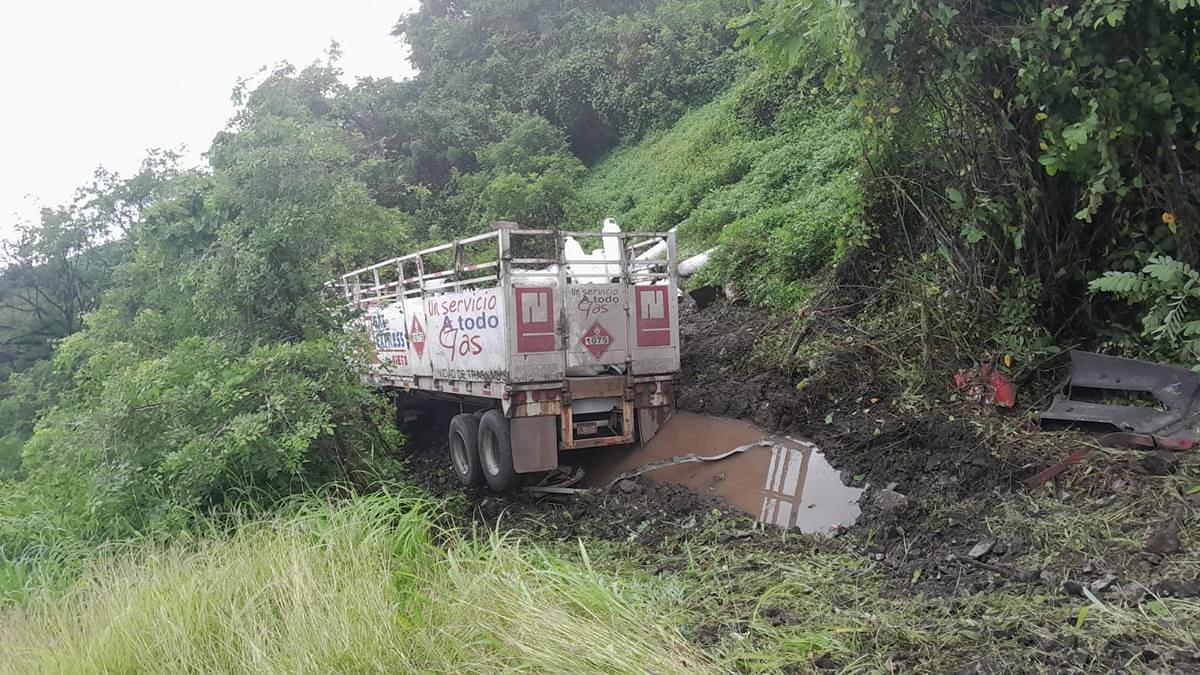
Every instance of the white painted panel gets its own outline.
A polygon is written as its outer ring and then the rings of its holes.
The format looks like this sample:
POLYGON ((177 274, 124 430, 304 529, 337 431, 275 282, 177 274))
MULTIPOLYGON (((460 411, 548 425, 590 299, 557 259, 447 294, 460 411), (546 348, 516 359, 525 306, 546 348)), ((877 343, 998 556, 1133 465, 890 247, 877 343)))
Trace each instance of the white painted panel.
POLYGON ((791 526, 793 503, 784 500, 780 500, 774 515, 774 523, 778 526, 785 529, 791 526))
POLYGON ((484 381, 503 381, 507 379, 505 312, 500 289, 491 288, 443 294, 426 297, 424 301, 426 324, 426 350, 429 356, 434 376, 440 379, 484 381))
POLYGON ((424 305, 420 298, 409 298, 404 301, 405 313, 405 325, 408 342, 409 358, 410 367, 414 375, 429 376, 434 375, 430 355, 430 333, 427 320, 425 316, 424 305))
POLYGON ((624 364, 627 358, 629 338, 626 286, 619 284, 569 284, 567 290, 564 311, 568 326, 567 345, 567 368, 624 364))
POLYGON ((804 479, 801 475, 801 470, 804 464, 804 457, 801 451, 793 449, 787 449, 788 459, 787 471, 784 480, 781 491, 784 495, 791 496, 796 496, 798 484, 804 479))
POLYGON ((406 376, 411 374, 410 355, 408 347, 403 307, 399 302, 381 307, 375 307, 367 311, 361 319, 367 328, 375 359, 372 368, 382 374, 394 376, 406 376))

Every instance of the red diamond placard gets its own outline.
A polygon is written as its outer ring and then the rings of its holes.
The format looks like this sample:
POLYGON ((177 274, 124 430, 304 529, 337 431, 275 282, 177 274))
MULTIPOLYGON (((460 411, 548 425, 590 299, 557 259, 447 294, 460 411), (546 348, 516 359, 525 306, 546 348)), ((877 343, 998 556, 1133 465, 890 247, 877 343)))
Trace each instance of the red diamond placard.
POLYGON ((612 344, 612 335, 596 320, 584 333, 581 339, 581 343, 596 359, 600 359, 612 344))
POLYGON ((422 325, 417 316, 413 315, 409 333, 409 341, 416 351, 418 359, 422 357, 425 346, 426 338, 422 325))

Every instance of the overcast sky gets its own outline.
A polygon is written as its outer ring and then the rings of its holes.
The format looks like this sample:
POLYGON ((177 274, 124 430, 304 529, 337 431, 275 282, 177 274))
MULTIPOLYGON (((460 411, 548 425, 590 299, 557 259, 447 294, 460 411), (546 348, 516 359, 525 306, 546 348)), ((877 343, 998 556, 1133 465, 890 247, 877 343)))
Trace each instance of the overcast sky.
POLYGON ((6 2, 0 12, 0 78, 7 93, 0 109, 0 239, 11 234, 14 222, 34 219, 40 207, 66 203, 99 164, 127 176, 135 171, 148 148, 188 146, 188 159, 195 164, 232 113, 230 94, 239 77, 253 76, 261 67, 286 60, 301 66, 321 58, 332 39, 340 43, 343 55, 340 63, 350 83, 357 76, 404 78, 412 74, 404 47, 388 33, 398 17, 416 8, 418 0, 343 0, 336 2, 309 0, 208 0, 204 2, 130 0, 43 2, 6 2))

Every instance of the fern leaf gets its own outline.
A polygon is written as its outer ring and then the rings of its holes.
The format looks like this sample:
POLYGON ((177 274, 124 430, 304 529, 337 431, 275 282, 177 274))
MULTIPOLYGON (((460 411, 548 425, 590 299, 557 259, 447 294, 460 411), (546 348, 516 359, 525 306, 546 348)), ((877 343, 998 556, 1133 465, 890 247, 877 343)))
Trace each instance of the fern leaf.
POLYGON ((1144 277, 1139 274, 1131 272, 1116 272, 1108 271, 1102 277, 1092 280, 1089 284, 1089 289, 1094 292, 1102 292, 1115 294, 1124 297, 1140 296, 1149 290, 1150 284, 1144 277))
POLYGON ((1170 308, 1163 317, 1160 332, 1166 336, 1172 343, 1176 342, 1180 337, 1182 333, 1184 324, 1185 299, 1181 298, 1170 304, 1170 308))
POLYGON ((1180 284, 1190 275, 1196 275, 1195 270, 1185 263, 1176 260, 1168 256, 1152 256, 1144 267, 1143 272, 1165 284, 1180 284))

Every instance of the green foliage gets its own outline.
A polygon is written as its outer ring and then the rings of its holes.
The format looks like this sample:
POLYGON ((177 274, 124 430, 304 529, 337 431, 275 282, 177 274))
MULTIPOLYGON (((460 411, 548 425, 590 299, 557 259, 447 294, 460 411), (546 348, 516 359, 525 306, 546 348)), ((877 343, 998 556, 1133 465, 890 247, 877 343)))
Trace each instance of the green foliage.
POLYGON ((541 117, 528 115, 514 115, 507 118, 508 131, 501 140, 486 147, 478 153, 480 172, 459 177, 457 185, 462 195, 478 195, 468 221, 477 228, 496 220, 515 221, 526 227, 554 229, 563 226, 566 206, 574 200, 579 181, 585 170, 582 162, 570 153, 563 133, 541 117))
POLYGON ((859 39, 853 0, 792 0, 786 1, 751 3, 752 11, 731 21, 729 27, 738 31, 737 46, 747 46, 758 59, 780 70, 801 69, 806 80, 822 74, 827 85, 834 85, 857 70, 858 62, 855 52, 859 39))
MULTIPOLYGON (((62 538, 90 542, 147 531, 177 529, 194 514, 224 508, 251 493, 261 500, 276 499, 309 485, 389 470, 382 457, 401 440, 385 422, 385 410, 363 386, 339 343, 343 319, 326 306, 322 287, 335 268, 360 265, 386 246, 404 245, 404 218, 375 204, 356 174, 362 137, 341 127, 320 104, 338 78, 327 66, 297 71, 287 68, 273 74, 245 98, 234 124, 217 138, 209 154, 213 172, 172 176, 128 226, 128 257, 113 271, 111 288, 80 331, 61 341, 51 368, 60 385, 41 396, 28 388, 51 375, 32 371, 0 408, 3 416, 19 416, 36 407, 40 418, 21 452, 18 477, 0 511, 0 561, 27 561, 40 555, 47 518, 62 538)), ((27 432, 29 418, 4 439, 4 461, 13 476, 12 443, 27 432)))
MULTIPOLYGON (((863 181, 866 247, 847 282, 872 286, 891 269, 916 267, 930 253, 945 261, 940 280, 970 307, 988 308, 954 343, 967 350, 949 358, 969 358, 972 350, 1018 348, 1031 357, 1048 348, 1049 336, 1093 335, 1110 315, 1108 306, 1087 304, 1087 282, 1105 270, 1134 271, 1157 251, 1183 261, 1200 257, 1200 229, 1177 224, 1196 222, 1200 191, 1186 169, 1200 161, 1200 65, 1195 47, 1200 36, 1200 4, 1192 0, 1085 0, 1080 2, 926 3, 915 0, 764 0, 733 24, 740 38, 767 67, 800 73, 806 82, 823 74, 825 85, 852 96, 862 121, 868 170, 863 181)), ((961 324, 923 327, 927 344, 960 328, 961 324)))
POLYGON ((484 0, 470 3, 428 2, 396 24, 394 32, 412 46, 412 61, 430 87, 424 94, 433 104, 448 101, 476 101, 498 111, 538 113, 566 131, 577 154, 586 160, 599 156, 620 138, 634 135, 679 116, 691 104, 703 102, 725 88, 733 74, 733 56, 725 54, 734 37, 723 26, 742 6, 733 0, 625 0, 605 3, 532 0, 508 1, 484 0))
POLYGON ((1191 265, 1164 255, 1151 256, 1140 272, 1110 271, 1090 282, 1089 288, 1094 292, 1111 294, 1145 309, 1142 319, 1143 336, 1151 340, 1157 352, 1166 357, 1178 359, 1195 366, 1200 366, 1200 273, 1191 265))
POLYGON ((31 436, 37 415, 53 406, 59 393, 70 384, 70 376, 54 370, 49 364, 56 342, 80 329, 84 314, 96 310, 102 294, 111 285, 113 268, 130 255, 129 241, 112 238, 124 236, 147 208, 165 197, 174 181, 182 180, 175 153, 151 150, 137 174, 127 179, 101 168, 95 172, 93 184, 79 190, 70 205, 42 210, 39 221, 17 227, 18 238, 4 249, 4 267, 0 272, 0 480, 18 475, 21 445, 31 436))
MULTIPOLYGON (((63 348, 65 358, 82 349, 90 356, 77 376, 80 387, 39 423, 36 433, 25 446, 23 468, 29 482, 60 504, 61 514, 85 531, 108 537, 159 527, 180 511, 201 511, 217 506, 251 486, 265 494, 283 494, 336 473, 331 464, 349 459, 351 448, 339 448, 339 424, 372 424, 360 413, 371 403, 335 344, 317 341, 256 347, 244 352, 225 341, 198 337, 186 338, 161 355, 145 354, 127 344, 84 344, 94 337, 87 331, 71 338, 63 348), (86 467, 87 471, 70 471, 63 467, 86 467)), ((396 436, 380 438, 378 448, 361 443, 352 451, 367 458, 388 449, 396 436)))
POLYGON ((69 387, 70 379, 54 369, 50 359, 37 362, 9 379, 5 384, 4 394, 0 399, 0 481, 16 478, 20 475, 22 449, 26 441, 32 436, 35 422, 39 414, 50 409, 57 400, 61 392, 69 387))
POLYGON ((476 232, 490 220, 509 220, 535 226, 560 226, 566 204, 571 200, 582 162, 592 162, 625 139, 668 125, 692 106, 709 100, 733 81, 740 59, 730 48, 734 34, 724 26, 742 7, 737 0, 640 0, 615 3, 481 0, 470 4, 430 2, 398 21, 393 31, 412 47, 411 59, 421 72, 410 81, 365 80, 327 103, 345 127, 363 134, 373 156, 359 168, 370 193, 382 206, 398 207, 414 215, 412 231, 418 241, 436 241, 476 232), (542 156, 558 158, 550 165, 502 170, 486 157, 490 147, 538 141, 527 133, 541 134, 553 128, 555 146, 565 134, 566 145, 542 156), (540 129, 514 129, 514 124, 543 118, 540 129))
POLYGON ((749 79, 714 102, 685 116, 675 127, 617 152, 600 164, 585 179, 572 221, 582 225, 612 215, 627 228, 664 229, 678 225, 686 248, 697 251, 719 244, 715 276, 734 280, 756 303, 781 308, 792 308, 810 294, 810 278, 839 260, 860 229, 861 193, 858 186, 857 125, 852 107, 834 96, 797 92, 792 78, 760 75, 749 79))

